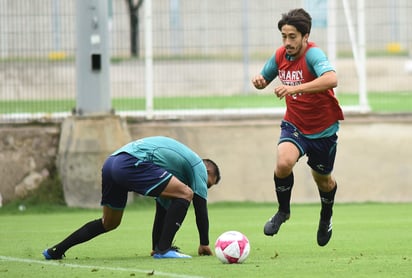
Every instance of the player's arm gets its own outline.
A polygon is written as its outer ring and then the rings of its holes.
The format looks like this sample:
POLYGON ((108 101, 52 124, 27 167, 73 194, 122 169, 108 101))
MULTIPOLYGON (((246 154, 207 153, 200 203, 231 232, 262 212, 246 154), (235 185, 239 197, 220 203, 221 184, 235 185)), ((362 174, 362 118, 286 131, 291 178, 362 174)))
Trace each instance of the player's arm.
POLYGON ((305 58, 309 69, 313 75, 317 77, 317 78, 309 82, 303 83, 299 85, 293 86, 282 85, 275 88, 275 93, 279 98, 283 98, 284 96, 289 95, 304 93, 316 93, 328 90, 337 87, 338 82, 336 73, 333 67, 329 62, 326 56, 322 50, 318 48, 314 47, 309 50, 306 54, 305 58))
POLYGON ((208 216, 207 201, 203 198, 196 194, 194 194, 193 200, 193 204, 195 213, 197 228, 198 228, 199 236, 200 243, 198 251, 199 255, 212 255, 212 251, 209 247, 209 221, 208 216))
POLYGON ((329 89, 334 88, 337 86, 337 77, 335 71, 329 71, 322 74, 322 75, 315 79, 309 82, 300 84, 301 85, 296 86, 296 92, 294 93, 312 93, 321 92, 329 89))
POLYGON ((333 88, 337 86, 337 80, 336 73, 333 71, 326 72, 319 77, 309 82, 304 83, 295 86, 281 85, 275 88, 275 95, 281 99, 287 95, 290 95, 304 93, 317 93, 333 88))
POLYGON ((252 80, 252 84, 258 89, 263 89, 273 80, 277 77, 278 71, 277 65, 276 62, 275 55, 272 55, 270 59, 268 59, 263 68, 260 74, 254 76, 252 80))
POLYGON ((305 56, 306 62, 308 65, 309 69, 314 76, 317 76, 317 78, 310 82, 304 83, 297 86, 298 93, 314 93, 327 90, 333 88, 337 87, 338 80, 336 74, 334 67, 330 63, 325 54, 319 47, 314 47, 309 49, 305 56))

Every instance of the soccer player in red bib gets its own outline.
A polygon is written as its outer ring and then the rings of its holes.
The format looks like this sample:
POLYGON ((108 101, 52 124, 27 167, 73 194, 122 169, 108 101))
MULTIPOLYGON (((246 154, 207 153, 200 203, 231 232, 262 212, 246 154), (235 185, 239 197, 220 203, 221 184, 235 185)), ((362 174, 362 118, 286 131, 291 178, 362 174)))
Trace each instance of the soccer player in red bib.
POLYGON ((337 86, 337 79, 335 71, 323 51, 313 43, 308 41, 311 29, 311 16, 303 9, 294 9, 283 15, 278 23, 278 28, 281 32, 283 44, 266 63, 261 72, 253 78, 252 82, 256 89, 263 89, 278 76, 282 84, 274 89, 275 95, 280 99, 286 99, 286 111, 281 124, 281 133, 277 150, 277 160, 274 172, 275 189, 278 202, 278 209, 276 213, 264 226, 264 234, 270 236, 277 234, 281 225, 290 218, 290 207, 291 193, 294 182, 293 169, 299 159, 306 154, 308 158, 307 164, 310 166, 313 178, 318 188, 321 204, 320 219, 317 234, 317 242, 319 246, 325 246, 329 241, 332 235, 332 214, 337 184, 332 174, 336 154, 337 138, 337 132, 339 128, 339 121, 344 119, 343 113, 334 94, 333 88, 337 86))

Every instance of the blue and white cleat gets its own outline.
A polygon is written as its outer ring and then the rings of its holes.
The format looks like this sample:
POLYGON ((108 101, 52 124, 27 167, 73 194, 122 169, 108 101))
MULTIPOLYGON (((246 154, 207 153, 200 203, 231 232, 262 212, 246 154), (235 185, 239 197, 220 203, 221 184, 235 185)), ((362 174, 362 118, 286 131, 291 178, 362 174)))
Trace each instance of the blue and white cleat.
POLYGON ((53 254, 53 249, 51 248, 49 249, 45 249, 42 253, 42 254, 46 260, 59 260, 63 259, 64 255, 65 254, 58 256, 60 255, 53 254))
POLYGON ((184 254, 172 249, 171 249, 166 252, 162 254, 160 253, 155 253, 153 256, 153 258, 158 259, 177 258, 193 258, 189 255, 184 254))
POLYGON ((42 253, 46 260, 50 260, 53 259, 51 255, 48 253, 48 249, 45 249, 42 253))

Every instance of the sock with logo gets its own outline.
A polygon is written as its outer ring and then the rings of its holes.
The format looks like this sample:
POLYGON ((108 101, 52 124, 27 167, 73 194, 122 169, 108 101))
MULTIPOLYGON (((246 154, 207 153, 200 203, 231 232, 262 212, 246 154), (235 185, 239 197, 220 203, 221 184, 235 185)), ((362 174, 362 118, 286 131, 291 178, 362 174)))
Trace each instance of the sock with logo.
POLYGON ((334 188, 329 192, 323 192, 319 190, 319 193, 321 201, 321 210, 320 217, 322 221, 329 221, 332 216, 333 212, 333 208, 335 195, 337 190, 337 183, 334 188))
POLYGON ((164 223, 162 232, 156 250, 161 253, 168 250, 171 246, 176 233, 180 227, 187 213, 188 208, 190 204, 188 200, 181 198, 173 199, 168 209, 164 219, 164 223))
POLYGON ((279 211, 281 211, 288 214, 290 213, 290 207, 291 193, 294 182, 294 176, 292 171, 291 174, 288 176, 284 178, 278 178, 275 174, 274 176, 275 188, 278 201, 279 205, 279 211))

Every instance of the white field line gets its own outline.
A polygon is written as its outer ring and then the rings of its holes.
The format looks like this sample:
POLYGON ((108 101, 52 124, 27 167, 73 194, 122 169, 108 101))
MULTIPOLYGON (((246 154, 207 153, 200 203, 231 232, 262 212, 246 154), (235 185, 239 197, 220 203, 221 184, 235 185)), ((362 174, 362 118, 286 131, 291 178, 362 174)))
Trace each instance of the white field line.
POLYGON ((172 277, 181 278, 204 278, 201 276, 195 276, 179 274, 162 272, 154 270, 146 270, 133 268, 113 267, 98 266, 86 265, 66 263, 59 261, 36 260, 20 258, 10 257, 4 256, 0 256, 0 260, 4 261, 24 263, 28 263, 46 265, 59 267, 76 268, 91 269, 106 270, 124 272, 133 272, 150 274, 153 273, 153 275, 160 276, 172 277))

